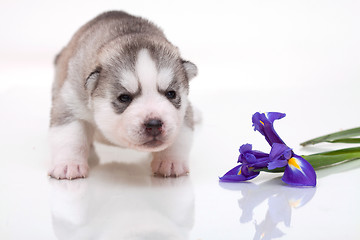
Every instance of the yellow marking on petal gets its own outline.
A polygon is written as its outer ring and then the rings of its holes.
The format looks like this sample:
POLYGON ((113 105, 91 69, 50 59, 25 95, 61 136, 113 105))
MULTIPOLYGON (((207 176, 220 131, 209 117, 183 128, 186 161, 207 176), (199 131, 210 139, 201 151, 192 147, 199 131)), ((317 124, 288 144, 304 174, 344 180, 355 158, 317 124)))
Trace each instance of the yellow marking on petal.
POLYGON ((298 164, 296 159, 294 158, 290 158, 292 159, 289 159, 288 163, 290 166, 291 168, 292 166, 298 169, 299 170, 301 170, 301 168, 298 164))
POLYGON ((241 168, 240 168, 237 175, 241 175, 241 168))
POLYGON ((264 123, 260 120, 259 120, 262 125, 264 125, 264 123))

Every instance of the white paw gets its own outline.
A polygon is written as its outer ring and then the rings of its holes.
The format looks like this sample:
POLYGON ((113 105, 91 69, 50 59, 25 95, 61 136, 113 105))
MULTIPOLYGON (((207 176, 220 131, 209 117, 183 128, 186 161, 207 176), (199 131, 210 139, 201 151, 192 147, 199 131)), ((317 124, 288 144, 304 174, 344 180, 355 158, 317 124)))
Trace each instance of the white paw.
POLYGON ((68 179, 70 180, 78 178, 84 178, 88 176, 89 171, 89 167, 87 163, 61 163, 57 164, 54 164, 50 170, 48 174, 52 177, 58 179, 68 179))
POLYGON ((159 175, 165 177, 176 177, 186 175, 189 173, 189 168, 187 162, 177 161, 166 160, 160 159, 155 158, 151 163, 152 170, 155 175, 159 175))

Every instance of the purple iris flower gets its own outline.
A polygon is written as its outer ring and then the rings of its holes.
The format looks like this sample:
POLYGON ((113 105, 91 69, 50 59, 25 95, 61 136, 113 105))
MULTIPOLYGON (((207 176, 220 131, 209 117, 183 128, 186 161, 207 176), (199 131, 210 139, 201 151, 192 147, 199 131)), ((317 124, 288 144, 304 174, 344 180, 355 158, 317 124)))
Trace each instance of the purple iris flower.
POLYGON ((303 158, 295 154, 283 141, 276 132, 273 126, 275 120, 285 117, 285 113, 270 112, 265 114, 256 112, 253 116, 252 120, 255 131, 259 131, 265 138, 272 148, 269 154, 258 151, 252 149, 252 144, 245 144, 240 147, 240 155, 238 160, 241 164, 227 172, 224 176, 219 179, 222 181, 244 181, 249 180, 259 175, 259 170, 266 168, 269 170, 285 167, 284 174, 281 180, 288 184, 298 186, 316 186, 316 174, 312 166, 303 158))
POLYGON ((240 154, 238 160, 239 165, 229 171, 222 177, 220 177, 220 181, 229 181, 233 182, 249 180, 259 175, 261 173, 258 171, 253 170, 261 169, 267 166, 269 162, 269 154, 264 153, 256 150, 252 150, 252 144, 244 144, 239 148, 240 154))

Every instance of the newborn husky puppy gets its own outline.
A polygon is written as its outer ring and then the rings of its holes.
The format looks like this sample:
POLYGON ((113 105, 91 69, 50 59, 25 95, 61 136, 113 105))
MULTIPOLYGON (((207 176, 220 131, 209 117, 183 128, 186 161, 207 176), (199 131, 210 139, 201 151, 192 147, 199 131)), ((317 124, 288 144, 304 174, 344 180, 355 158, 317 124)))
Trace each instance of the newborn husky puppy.
POLYGON ((180 176, 189 172, 188 159, 191 145, 193 122, 192 109, 187 98, 189 91, 189 80, 197 74, 197 67, 192 63, 182 59, 177 48, 168 41, 161 30, 153 24, 142 18, 132 16, 124 12, 113 11, 102 14, 89 22, 79 29, 68 44, 57 57, 55 61, 56 69, 52 92, 52 104, 50 129, 51 165, 49 176, 59 179, 72 179, 86 177, 89 171, 88 162, 89 154, 93 147, 94 140, 109 144, 153 153, 153 159, 151 165, 153 173, 164 176, 180 176))

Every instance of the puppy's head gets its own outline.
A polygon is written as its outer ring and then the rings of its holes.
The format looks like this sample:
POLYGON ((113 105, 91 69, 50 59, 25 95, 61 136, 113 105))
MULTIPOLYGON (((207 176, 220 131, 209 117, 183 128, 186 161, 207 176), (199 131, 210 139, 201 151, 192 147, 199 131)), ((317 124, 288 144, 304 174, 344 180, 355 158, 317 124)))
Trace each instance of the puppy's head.
POLYGON ((86 83, 86 88, 90 97, 89 103, 93 109, 94 119, 97 126, 107 140, 117 145, 123 146, 145 151, 161 151, 173 143, 182 125, 188 103, 187 98, 189 87, 189 80, 197 74, 197 67, 190 62, 182 60, 176 48, 167 42, 152 41, 135 43, 128 40, 126 44, 111 45, 102 51, 98 65, 88 77, 86 83))

